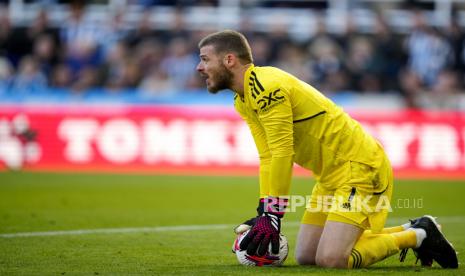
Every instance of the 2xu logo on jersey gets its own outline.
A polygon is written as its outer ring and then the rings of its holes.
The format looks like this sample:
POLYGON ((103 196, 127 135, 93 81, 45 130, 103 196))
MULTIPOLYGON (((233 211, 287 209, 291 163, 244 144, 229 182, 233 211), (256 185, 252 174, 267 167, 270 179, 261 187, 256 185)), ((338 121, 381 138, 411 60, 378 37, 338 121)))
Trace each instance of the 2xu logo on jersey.
POLYGON ((264 95, 261 99, 257 101, 257 103, 259 106, 260 110, 265 111, 277 104, 284 102, 285 97, 279 94, 281 93, 280 89, 278 89, 274 91, 269 93, 268 96, 264 95))

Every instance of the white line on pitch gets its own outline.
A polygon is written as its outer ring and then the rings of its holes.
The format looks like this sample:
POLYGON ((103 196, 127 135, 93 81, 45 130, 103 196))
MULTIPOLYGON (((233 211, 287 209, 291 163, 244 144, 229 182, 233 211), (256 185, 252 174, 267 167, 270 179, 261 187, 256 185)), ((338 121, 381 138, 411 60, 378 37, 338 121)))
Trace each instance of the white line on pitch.
POLYGON ((190 231, 213 230, 218 230, 225 229, 233 227, 232 225, 220 224, 214 225, 192 225, 170 226, 148 227, 122 228, 107 228, 95 229, 73 230, 56 231, 38 232, 24 232, 16 233, 0 234, 0 238, 30 237, 47 236, 77 235, 96 234, 122 234, 129 233, 152 232, 179 231, 190 231))
MULTIPOLYGON (((191 225, 169 226, 147 227, 121 228, 109 228, 93 229, 71 230, 56 231, 34 232, 24 232, 0 234, 0 238, 36 237, 53 236, 78 235, 97 234, 117 234, 138 233, 161 232, 172 231, 176 232, 189 231, 203 231, 216 230, 231 229, 236 225, 228 224, 212 224, 208 225, 191 225)), ((438 223, 460 223, 465 222, 465 216, 449 216, 447 217, 438 217, 438 223)), ((387 225, 395 225, 407 222, 408 218, 393 217, 388 219, 387 225)), ((285 225, 294 227, 300 225, 300 223, 295 221, 290 222, 286 222, 285 225)))

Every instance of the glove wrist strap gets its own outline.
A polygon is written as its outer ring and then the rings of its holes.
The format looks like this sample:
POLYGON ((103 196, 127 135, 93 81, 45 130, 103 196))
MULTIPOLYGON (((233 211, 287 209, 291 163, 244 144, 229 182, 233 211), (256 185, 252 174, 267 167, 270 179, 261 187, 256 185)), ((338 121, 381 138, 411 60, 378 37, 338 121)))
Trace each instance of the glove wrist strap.
POLYGON ((278 218, 282 218, 284 215, 287 209, 288 205, 288 198, 280 197, 274 197, 270 196, 266 198, 263 198, 264 204, 264 213, 272 214, 278 217, 278 218))

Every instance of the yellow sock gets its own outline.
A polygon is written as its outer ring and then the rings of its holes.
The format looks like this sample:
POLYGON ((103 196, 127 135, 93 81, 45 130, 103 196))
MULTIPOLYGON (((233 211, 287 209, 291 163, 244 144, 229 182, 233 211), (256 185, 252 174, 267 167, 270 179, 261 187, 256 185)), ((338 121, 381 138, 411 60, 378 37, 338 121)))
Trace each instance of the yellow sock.
POLYGON ((410 230, 399 232, 390 234, 393 235, 400 250, 401 249, 408 248, 412 248, 416 247, 417 243, 417 236, 415 232, 416 231, 410 230))
POLYGON ((382 231, 382 233, 395 233, 400 232, 405 230, 403 226, 401 224, 400 226, 396 226, 387 228, 384 228, 382 231))
MULTIPOLYGON (((395 233, 400 232, 405 230, 404 226, 402 225, 398 225, 400 226, 397 226, 385 228, 382 229, 381 233, 386 234, 391 233, 395 233)), ((365 230, 363 234, 372 234, 371 230, 365 230)))
MULTIPOLYGON (((352 250, 351 254, 348 261, 348 268, 359 268, 366 267, 370 265, 386 258, 399 252, 399 248, 398 244, 397 239, 393 234, 374 234, 364 233, 359 239, 352 250)), ((412 230, 407 232, 412 232, 415 234, 412 230)))

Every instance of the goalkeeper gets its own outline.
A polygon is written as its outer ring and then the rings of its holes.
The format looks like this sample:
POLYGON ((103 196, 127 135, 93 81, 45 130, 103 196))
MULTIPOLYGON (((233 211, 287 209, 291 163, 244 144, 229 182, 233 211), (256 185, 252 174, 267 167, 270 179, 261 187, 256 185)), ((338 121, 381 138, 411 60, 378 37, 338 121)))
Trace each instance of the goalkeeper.
MULTIPOLYGON (((454 268, 458 266, 455 250, 445 238, 432 217, 424 216, 398 227, 384 228, 393 188, 393 183, 391 167, 381 145, 354 120, 340 108, 310 85, 277 68, 254 66, 250 47, 244 35, 234 31, 226 30, 205 36, 199 43, 200 60, 196 70, 205 78, 208 89, 212 94, 227 88, 235 92, 234 103, 236 110, 247 123, 253 136, 260 158, 260 197, 257 217, 247 222, 251 229, 239 246, 251 255, 264 255, 271 243, 273 254, 278 252, 281 222, 287 206, 294 162, 312 171, 316 181, 307 210, 303 216, 297 240, 296 257, 298 263, 304 265, 317 265, 322 267, 353 268, 366 267, 400 251, 412 248, 423 265, 431 265, 434 260, 444 267, 454 268), (333 198, 328 203, 327 197, 333 198)), ((249 227, 242 225, 235 229, 238 234, 249 227)))

